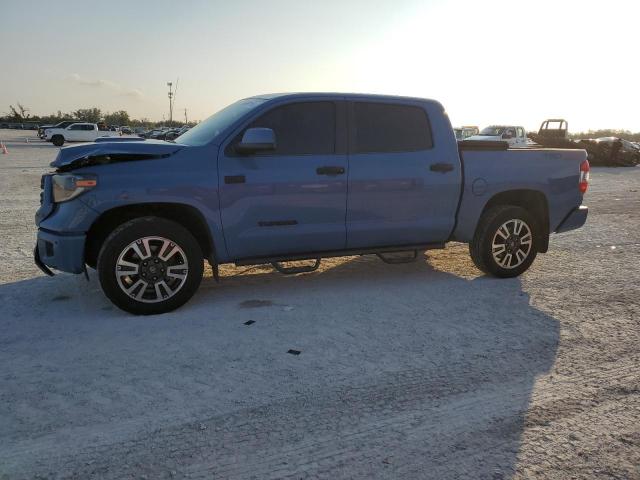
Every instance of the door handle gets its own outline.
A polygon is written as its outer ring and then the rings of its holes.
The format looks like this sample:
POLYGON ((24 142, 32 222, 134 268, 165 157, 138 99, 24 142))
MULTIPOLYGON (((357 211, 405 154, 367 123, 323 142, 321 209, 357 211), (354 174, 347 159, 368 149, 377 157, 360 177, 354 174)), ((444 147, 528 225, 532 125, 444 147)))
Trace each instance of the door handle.
POLYGON ((444 173, 454 170, 454 168, 453 164, 447 163, 436 163, 431 165, 430 166, 430 170, 439 172, 444 173))
POLYGON ((245 183, 245 176, 243 175, 237 175, 233 176, 225 176, 224 178, 225 184, 236 184, 245 183))
POLYGON ((318 167, 315 172, 319 175, 337 175, 344 174, 345 172, 345 168, 340 166, 325 166, 321 167, 318 167))

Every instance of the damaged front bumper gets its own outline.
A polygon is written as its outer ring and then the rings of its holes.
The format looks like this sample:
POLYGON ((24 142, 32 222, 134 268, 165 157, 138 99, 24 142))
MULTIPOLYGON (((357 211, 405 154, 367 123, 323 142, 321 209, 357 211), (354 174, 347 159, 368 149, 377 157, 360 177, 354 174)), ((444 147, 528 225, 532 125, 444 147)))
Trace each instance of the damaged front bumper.
POLYGON ((39 269, 44 273, 49 276, 54 276, 54 274, 42 261, 40 257, 39 252, 38 246, 37 243, 34 249, 33 253, 34 257, 34 262, 39 269))
POLYGON ((78 274, 85 272, 84 253, 86 235, 82 234, 78 235, 63 235, 42 229, 38 229, 37 241, 34 251, 34 263, 46 274, 52 276, 51 268, 61 271, 78 274))

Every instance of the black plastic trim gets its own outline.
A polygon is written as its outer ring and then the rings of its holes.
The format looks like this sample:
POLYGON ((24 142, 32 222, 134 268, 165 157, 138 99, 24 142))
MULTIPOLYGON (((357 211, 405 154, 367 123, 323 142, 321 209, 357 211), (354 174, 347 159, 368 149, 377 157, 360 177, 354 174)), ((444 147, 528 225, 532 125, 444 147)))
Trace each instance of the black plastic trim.
POLYGON ((299 224, 297 220, 277 220, 275 221, 259 221, 258 224, 261 227, 282 226, 286 226, 295 225, 299 224))

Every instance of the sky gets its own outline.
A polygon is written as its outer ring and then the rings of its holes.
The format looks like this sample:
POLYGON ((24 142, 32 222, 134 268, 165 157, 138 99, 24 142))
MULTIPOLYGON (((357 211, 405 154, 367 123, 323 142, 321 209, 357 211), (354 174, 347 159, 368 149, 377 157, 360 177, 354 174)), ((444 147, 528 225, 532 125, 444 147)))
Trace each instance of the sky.
POLYGON ((638 30, 640 3, 636 0, 619 1, 527 0, 498 1, 486 0, 386 0, 178 1, 84 1, 0 0, 0 115, 20 101, 35 115, 97 106, 104 111, 127 110, 133 118, 168 119, 167 81, 178 85, 173 118, 184 119, 184 108, 189 120, 202 120, 235 100, 263 93, 298 91, 332 91, 416 96, 436 99, 444 105, 454 125, 518 124, 535 131, 544 118, 565 117, 572 132, 603 128, 640 130, 640 36, 638 30))

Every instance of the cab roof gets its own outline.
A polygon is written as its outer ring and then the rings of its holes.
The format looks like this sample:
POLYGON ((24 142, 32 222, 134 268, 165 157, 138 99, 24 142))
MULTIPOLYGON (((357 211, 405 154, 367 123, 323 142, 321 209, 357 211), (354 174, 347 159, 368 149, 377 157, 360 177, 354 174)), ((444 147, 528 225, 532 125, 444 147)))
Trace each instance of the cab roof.
POLYGON ((268 100, 283 99, 308 98, 328 98, 343 97, 353 99, 368 99, 392 101, 403 101, 426 102, 441 105, 438 101, 432 99, 416 97, 376 94, 355 93, 333 92, 293 92, 289 93, 275 93, 256 95, 249 98, 256 98, 268 100))

